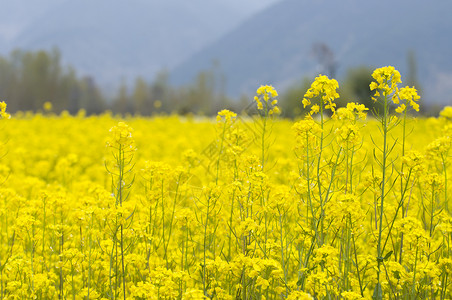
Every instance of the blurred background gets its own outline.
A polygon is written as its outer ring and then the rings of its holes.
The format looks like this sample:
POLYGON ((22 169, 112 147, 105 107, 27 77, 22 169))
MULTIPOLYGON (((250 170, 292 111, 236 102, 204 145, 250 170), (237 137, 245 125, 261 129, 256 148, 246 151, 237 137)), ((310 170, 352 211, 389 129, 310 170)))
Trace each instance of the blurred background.
POLYGON ((167 113, 211 115, 226 107, 238 112, 251 102, 256 90, 260 85, 272 84, 278 91, 284 117, 296 117, 304 113, 301 102, 304 93, 314 78, 320 73, 336 78, 340 84, 341 103, 353 101, 371 105, 369 86, 372 70, 391 64, 402 73, 403 85, 416 86, 421 95, 421 114, 434 116, 443 106, 452 104, 452 20, 450 16, 452 0, 397 0, 364 1, 360 0, 216 0, 126 0, 0 0, 0 100, 6 101, 10 112, 42 110, 45 102, 51 102, 55 113, 65 110, 75 114, 82 108, 90 115, 110 110, 114 113, 148 115, 156 113, 167 113))

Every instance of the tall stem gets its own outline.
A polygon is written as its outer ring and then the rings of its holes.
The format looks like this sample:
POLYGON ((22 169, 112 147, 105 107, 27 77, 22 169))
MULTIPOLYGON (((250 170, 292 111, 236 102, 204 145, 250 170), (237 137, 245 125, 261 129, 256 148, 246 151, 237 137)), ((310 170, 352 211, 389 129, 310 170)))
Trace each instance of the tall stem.
POLYGON ((384 95, 384 113, 382 121, 383 131, 383 138, 384 136, 383 145, 382 170, 381 194, 380 199, 379 225, 377 252, 378 269, 377 274, 377 281, 380 286, 381 284, 380 280, 382 253, 382 249, 381 245, 382 237, 383 226, 384 204, 385 191, 386 173, 387 146, 387 134, 388 128, 387 124, 388 112, 388 96, 386 92, 384 95))

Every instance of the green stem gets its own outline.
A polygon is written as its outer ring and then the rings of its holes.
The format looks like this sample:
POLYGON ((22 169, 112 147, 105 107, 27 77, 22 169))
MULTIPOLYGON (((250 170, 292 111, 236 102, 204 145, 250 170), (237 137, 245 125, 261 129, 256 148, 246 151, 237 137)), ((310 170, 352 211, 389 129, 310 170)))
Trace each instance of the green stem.
POLYGON ((444 204, 446 213, 447 212, 449 212, 448 205, 448 180, 447 175, 446 160, 443 153, 441 153, 442 164, 444 176, 444 185, 445 183, 444 190, 444 200, 445 204, 444 204))
POLYGON ((379 228, 377 248, 377 260, 378 264, 377 279, 377 284, 381 284, 380 279, 381 268, 382 250, 382 236, 383 226, 384 204, 385 191, 386 171, 387 147, 387 138, 388 128, 387 124, 388 114, 388 96, 385 92, 384 99, 384 113, 382 121, 384 141, 383 142, 382 172, 381 192, 380 201, 379 228))
POLYGON ((210 205, 210 194, 207 198, 206 217, 204 225, 203 245, 203 277, 202 279, 204 295, 207 296, 207 288, 206 283, 207 279, 206 270, 206 259, 207 253, 206 255, 207 249, 207 232, 209 215, 210 205))

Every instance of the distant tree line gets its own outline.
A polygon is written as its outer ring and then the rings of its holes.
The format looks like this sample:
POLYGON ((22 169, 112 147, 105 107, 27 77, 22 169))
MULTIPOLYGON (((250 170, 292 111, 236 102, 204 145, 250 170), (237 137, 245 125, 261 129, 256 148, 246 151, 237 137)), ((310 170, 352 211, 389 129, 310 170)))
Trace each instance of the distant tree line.
MULTIPOLYGON (((52 103, 52 112, 59 113, 65 110, 72 114, 76 114, 81 109, 85 110, 88 115, 100 113, 109 110, 116 114, 127 114, 147 116, 157 113, 165 113, 214 115, 220 110, 226 108, 239 112, 252 102, 253 95, 245 96, 234 100, 227 97, 225 93, 225 79, 219 70, 218 65, 214 63, 212 68, 199 73, 195 80, 189 85, 178 87, 174 87, 169 84, 169 76, 168 72, 162 72, 157 75, 153 82, 148 82, 139 76, 130 87, 124 81, 112 96, 107 97, 98 86, 93 77, 78 77, 73 67, 62 65, 61 56, 58 50, 29 52, 15 49, 8 57, 0 57, 0 100, 7 101, 9 112, 26 111, 31 111, 35 112, 43 109, 44 103, 48 102, 52 103)), ((340 84, 340 93, 341 97, 338 102, 338 107, 350 101, 362 103, 377 112, 382 109, 377 107, 371 99, 369 87, 371 80, 372 68, 362 66, 348 70, 344 80, 340 84)), ((307 77, 280 94, 279 101, 284 117, 292 118, 302 116, 305 112, 301 104, 302 97, 309 87, 313 79, 307 77)), ((410 54, 407 59, 411 70, 408 75, 409 85, 418 85, 416 81, 414 55, 410 54)), ((334 60, 329 59, 328 52, 322 51, 326 53, 321 57, 327 57, 329 62, 334 60)))
POLYGON ((100 91, 97 87, 93 79, 89 77, 77 78, 75 70, 71 67, 63 68, 61 64, 61 57, 58 50, 53 50, 49 52, 43 51, 32 52, 26 51, 16 50, 11 53, 9 57, 0 57, 0 98, 8 103, 8 108, 10 112, 23 111, 36 111, 42 108, 45 102, 52 102, 55 111, 59 112, 63 110, 67 110, 71 113, 76 113, 79 109, 83 108, 90 113, 101 113, 105 108, 105 101, 100 91))
POLYGON ((72 114, 76 114, 80 109, 84 109, 87 114, 97 114, 107 110, 121 114, 136 114, 146 116, 156 113, 174 113, 183 114, 192 113, 210 115, 224 108, 237 109, 241 105, 237 102, 227 98, 224 92, 224 80, 215 67, 210 70, 199 73, 195 81, 190 85, 176 88, 170 86, 167 72, 161 72, 151 84, 142 78, 137 78, 131 88, 124 82, 119 87, 116 93, 108 99, 98 86, 93 77, 78 77, 73 67, 62 65, 59 50, 55 49, 51 51, 29 51, 15 50, 7 57, 0 57, 0 99, 8 103, 9 112, 26 111, 31 111, 35 112, 43 109, 44 102, 51 102, 53 112, 58 113, 65 110, 72 114))

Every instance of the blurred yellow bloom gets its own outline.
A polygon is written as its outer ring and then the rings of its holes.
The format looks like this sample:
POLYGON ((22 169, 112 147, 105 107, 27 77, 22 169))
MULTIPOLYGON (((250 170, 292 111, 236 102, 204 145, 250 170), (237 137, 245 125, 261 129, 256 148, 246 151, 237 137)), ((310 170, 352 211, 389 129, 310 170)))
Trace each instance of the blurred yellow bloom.
POLYGON ((112 127, 109 131, 110 135, 106 143, 107 147, 112 147, 117 149, 121 149, 125 151, 134 151, 136 150, 135 146, 135 142, 132 135, 133 129, 128 125, 124 122, 119 122, 117 125, 112 127))
MULTIPOLYGON (((405 101, 405 103, 409 104, 415 111, 419 111, 419 104, 415 101, 419 101, 420 97, 417 93, 417 91, 414 87, 410 87, 406 86, 408 87, 400 88, 398 96, 399 94, 400 99, 405 101)), ((406 105, 402 105, 405 107, 402 109, 405 109, 406 105)))
POLYGON ((441 112, 440 111, 440 116, 450 120, 452 120, 452 106, 446 106, 446 108, 445 106, 441 112))
POLYGON ((276 106, 278 102, 277 99, 275 99, 278 95, 277 91, 270 85, 264 85, 266 86, 261 86, 256 90, 257 96, 254 97, 255 102, 256 100, 258 110, 264 111, 264 116, 276 114, 280 114, 280 109, 276 106))
POLYGON ((53 106, 51 102, 47 101, 48 102, 45 102, 43 106, 44 110, 48 112, 51 111, 53 106))
POLYGON ((400 106, 395 109, 395 110, 397 113, 401 113, 405 111, 406 107, 406 106, 405 104, 401 104, 400 106))
POLYGON ((6 112, 6 107, 7 107, 6 103, 2 101, 1 103, 0 101, 0 117, 4 119, 10 119, 11 115, 6 112))

